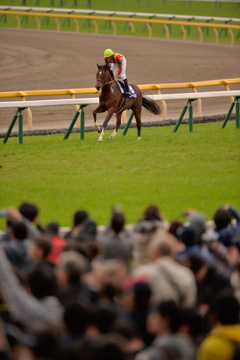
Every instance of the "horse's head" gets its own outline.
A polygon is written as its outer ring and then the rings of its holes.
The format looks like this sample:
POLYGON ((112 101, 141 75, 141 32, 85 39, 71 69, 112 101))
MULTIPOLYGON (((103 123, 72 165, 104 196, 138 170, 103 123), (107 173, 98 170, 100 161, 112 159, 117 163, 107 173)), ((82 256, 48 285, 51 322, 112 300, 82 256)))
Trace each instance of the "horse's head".
POLYGON ((96 79, 97 81, 95 86, 98 91, 105 85, 110 82, 114 79, 112 71, 110 68, 111 67, 107 64, 103 65, 98 65, 97 63, 98 70, 96 75, 96 79))

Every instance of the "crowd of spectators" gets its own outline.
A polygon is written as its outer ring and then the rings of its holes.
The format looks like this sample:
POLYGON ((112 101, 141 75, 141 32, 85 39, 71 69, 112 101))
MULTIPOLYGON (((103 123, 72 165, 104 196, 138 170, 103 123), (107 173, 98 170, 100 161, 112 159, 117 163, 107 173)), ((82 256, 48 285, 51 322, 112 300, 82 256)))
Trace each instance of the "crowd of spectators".
POLYGON ((224 205, 213 213, 213 224, 209 227, 204 214, 191 209, 182 214, 186 219, 167 222, 156 205, 148 206, 140 219, 130 227, 126 225, 125 214, 118 208, 114 208, 108 225, 101 229, 85 210, 77 210, 73 216, 73 227, 65 233, 56 221, 43 226, 39 218, 39 209, 35 204, 24 202, 19 207, 0 210, 0 215, 6 218, 6 228, 0 237, 0 360, 235 360, 240 359, 240 214, 232 206, 224 205))

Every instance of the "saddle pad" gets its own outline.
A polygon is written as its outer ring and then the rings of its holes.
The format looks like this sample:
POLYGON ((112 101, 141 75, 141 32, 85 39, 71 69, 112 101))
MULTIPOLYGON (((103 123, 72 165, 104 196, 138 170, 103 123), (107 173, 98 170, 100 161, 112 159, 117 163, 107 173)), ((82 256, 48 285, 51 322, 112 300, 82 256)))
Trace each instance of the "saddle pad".
POLYGON ((131 85, 129 85, 130 91, 131 91, 131 95, 130 96, 126 95, 126 89, 125 84, 121 81, 118 80, 117 82, 120 88, 122 93, 123 93, 125 97, 130 98, 137 98, 137 95, 135 91, 131 85))

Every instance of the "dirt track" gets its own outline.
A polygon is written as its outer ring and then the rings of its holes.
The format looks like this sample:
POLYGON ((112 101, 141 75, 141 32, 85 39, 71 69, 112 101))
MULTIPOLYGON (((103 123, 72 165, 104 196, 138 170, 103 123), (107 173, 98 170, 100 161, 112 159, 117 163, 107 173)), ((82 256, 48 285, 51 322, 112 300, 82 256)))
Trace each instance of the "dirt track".
MULTIPOLYGON (((0 28, 1 50, 0 66, 1 72, 0 91, 34 90, 88 88, 95 86, 96 63, 103 63, 103 52, 105 48, 110 48, 125 55, 128 61, 127 74, 130 83, 141 84, 189 82, 208 80, 225 79, 239 77, 239 68, 240 48, 236 46, 170 40, 113 36, 46 31, 7 29, 0 28)), ((75 111, 73 107, 64 106, 58 108, 52 107, 32 109, 34 129, 45 129, 64 128, 68 127, 75 111)), ((204 100, 203 105, 203 116, 222 114, 227 112, 229 105, 229 98, 220 99, 204 100)), ((172 101, 168 104, 168 119, 174 119, 178 118, 185 101, 172 101)), ((0 110, 0 132, 6 131, 14 113, 13 109, 0 110)), ((92 112, 96 106, 88 106, 86 110, 86 125, 93 125, 92 112)), ((144 109, 141 121, 158 120, 162 118, 151 116, 144 109)), ((200 88, 199 91, 225 90, 223 86, 217 87, 200 88)), ((239 84, 230 86, 231 90, 239 89, 239 84)), ((164 93, 179 92, 176 90, 165 90, 164 93)), ((27 129, 26 115, 24 117, 24 129, 27 129)), ((99 122, 103 121, 104 115, 98 115, 99 122)), ((194 115, 197 115, 195 104, 194 109, 194 115)), ((15 100, 7 98, 0 101, 15 100)), ((186 88, 180 92, 189 92, 186 88)), ((38 98, 29 98, 30 101, 38 98)), ((111 120, 112 125, 116 120, 111 120)))

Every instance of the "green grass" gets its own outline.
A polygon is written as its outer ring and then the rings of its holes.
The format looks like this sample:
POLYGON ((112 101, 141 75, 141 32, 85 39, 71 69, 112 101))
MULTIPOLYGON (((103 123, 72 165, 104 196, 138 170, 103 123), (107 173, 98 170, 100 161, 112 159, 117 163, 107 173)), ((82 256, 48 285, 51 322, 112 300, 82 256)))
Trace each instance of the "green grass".
MULTIPOLYGON (((192 15, 220 17, 229 17, 240 18, 240 15, 239 3, 220 3, 210 2, 170 1, 140 0, 103 0, 105 1, 95 0, 91 0, 91 8, 86 6, 89 4, 89 0, 78 0, 76 7, 74 1, 68 0, 64 0, 65 6, 62 6, 63 1, 54 1, 54 7, 51 0, 0 0, 0 5, 29 6, 67 8, 91 9, 97 10, 124 11, 171 14, 186 15, 192 15)), ((8 15, 5 17, 0 15, 0 27, 17 27, 17 21, 13 15, 8 15)), ((112 34, 113 30, 109 22, 98 20, 99 33, 106 34, 112 34)), ((21 17, 21 27, 29 29, 36 28, 36 22, 33 17, 21 17)), ((61 30, 66 31, 75 31, 76 28, 73 20, 60 19, 61 30)), ((93 24, 85 20, 78 20, 81 32, 87 32, 94 33, 95 29, 93 24)), ((125 22, 116 22, 117 32, 118 35, 131 35, 131 31, 125 22)), ((135 31, 135 36, 139 36, 148 37, 148 31, 145 25, 140 23, 134 23, 135 31)), ((163 25, 159 24, 152 24, 153 37, 158 37, 165 38, 165 31, 163 25)), ((186 27, 188 40, 199 41, 199 34, 197 28, 193 27, 186 27)), ((170 38, 175 39, 182 39, 183 37, 180 27, 173 24, 170 28, 170 38)), ((41 29, 56 30, 56 24, 53 18, 47 22, 46 19, 40 18, 41 25, 41 29)), ((205 28, 204 33, 204 41, 211 42, 215 42, 215 36, 212 28, 207 32, 205 28)), ((220 33, 219 43, 230 43, 230 34, 225 30, 220 33)), ((240 44, 239 30, 234 30, 235 44, 240 44)), ((234 23, 234 25, 240 25, 240 19, 238 23, 234 23)))
MULTIPOLYGON (((63 226, 70 226, 73 214, 77 209, 85 208, 99 224, 106 224, 109 218, 111 207, 115 204, 121 204, 129 224, 137 220, 148 205, 154 203, 158 205, 168 220, 180 217, 180 212, 189 207, 202 211, 211 219, 216 208, 223 204, 231 204, 240 210, 239 182, 240 178, 240 132, 236 127, 235 122, 229 122, 224 130, 219 123, 194 125, 194 132, 189 134, 187 125, 181 125, 177 133, 173 133, 173 127, 142 128, 141 141, 137 141, 136 128, 129 129, 127 136, 122 136, 120 130, 114 141, 107 140, 111 131, 107 131, 103 142, 97 142, 98 133, 86 133, 84 142, 79 139, 79 134, 71 134, 68 140, 63 140, 64 134, 32 137, 25 137, 22 145, 18 144, 18 138, 9 138, 7 144, 0 143, 0 190, 1 196, 0 207, 17 206, 23 201, 29 201, 38 205, 41 211, 40 216, 43 224, 56 219, 63 226)), ((1 218, 0 228, 3 228, 4 222, 1 218)))

